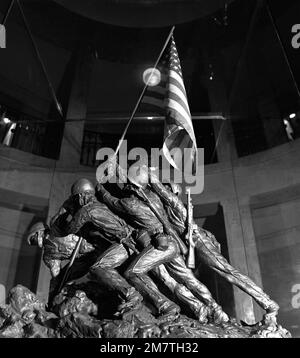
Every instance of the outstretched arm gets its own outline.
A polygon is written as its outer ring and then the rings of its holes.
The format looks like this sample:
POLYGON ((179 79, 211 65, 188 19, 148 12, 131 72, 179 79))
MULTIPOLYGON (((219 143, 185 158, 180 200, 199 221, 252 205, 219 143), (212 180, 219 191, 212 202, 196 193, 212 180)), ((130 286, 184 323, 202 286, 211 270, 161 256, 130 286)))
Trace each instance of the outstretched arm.
POLYGON ((109 207, 109 209, 118 214, 125 214, 126 212, 121 202, 121 200, 113 196, 106 190, 102 184, 98 183, 96 187, 97 195, 98 198, 109 207))
POLYGON ((120 180, 121 183, 126 183, 127 181, 127 175, 125 170, 117 163, 116 164, 116 169, 117 175, 120 180))
POLYGON ((195 225, 194 228, 194 237, 200 239, 200 243, 203 240, 213 243, 211 244, 216 248, 219 253, 221 253, 221 246, 220 244, 212 233, 202 228, 197 225, 195 225))
POLYGON ((77 234, 80 230, 87 222, 91 221, 90 217, 88 213, 84 207, 77 212, 71 221, 67 226, 66 231, 66 235, 73 234, 77 234))
POLYGON ((102 184, 109 180, 116 175, 119 179, 121 183, 126 183, 127 181, 127 177, 126 172, 122 167, 121 168, 117 162, 117 156, 113 155, 104 163, 100 166, 101 170, 97 176, 98 183, 102 184))
POLYGON ((160 198, 162 200, 163 204, 169 206, 181 216, 183 222, 187 221, 186 220, 187 212, 185 207, 182 201, 175 194, 170 191, 161 183, 156 175, 150 170, 149 171, 150 183, 153 190, 160 198))
POLYGON ((57 224, 58 219, 61 219, 63 216, 63 220, 64 218, 65 220, 68 215, 68 213, 64 207, 62 205, 58 211, 50 220, 50 226, 54 226, 52 225, 57 224))
POLYGON ((76 210, 74 200, 72 196, 70 196, 63 204, 55 215, 51 218, 50 223, 50 227, 54 226, 54 225, 58 228, 62 227, 66 221, 69 215, 73 216, 76 210))

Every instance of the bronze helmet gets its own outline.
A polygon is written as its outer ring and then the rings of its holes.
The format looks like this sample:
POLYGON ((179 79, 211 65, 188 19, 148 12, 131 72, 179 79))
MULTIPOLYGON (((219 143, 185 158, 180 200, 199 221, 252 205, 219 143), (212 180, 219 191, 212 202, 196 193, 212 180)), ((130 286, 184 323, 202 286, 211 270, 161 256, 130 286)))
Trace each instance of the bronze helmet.
POLYGON ((71 194, 74 195, 80 194, 86 192, 90 192, 95 193, 95 189, 94 186, 90 180, 84 178, 77 180, 72 186, 71 190, 71 194))
POLYGON ((148 186, 149 180, 148 167, 144 165, 145 166, 132 166, 129 168, 128 175, 129 182, 140 188, 146 188, 147 184, 148 186))

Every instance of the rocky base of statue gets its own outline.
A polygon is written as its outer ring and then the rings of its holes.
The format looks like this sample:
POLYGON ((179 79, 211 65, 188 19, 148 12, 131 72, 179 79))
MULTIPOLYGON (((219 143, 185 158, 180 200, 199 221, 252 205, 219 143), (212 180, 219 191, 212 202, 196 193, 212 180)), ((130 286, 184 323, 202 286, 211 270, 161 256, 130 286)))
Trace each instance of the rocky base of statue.
POLYGON ((176 317, 168 316, 157 318, 153 315, 151 308, 141 304, 137 308, 119 316, 115 314, 114 309, 118 304, 118 298, 113 298, 112 293, 101 291, 97 285, 92 282, 70 285, 65 287, 60 294, 55 297, 50 311, 31 291, 20 285, 11 290, 7 299, 8 304, 0 306, 0 338, 7 338, 291 338, 290 333, 279 325, 267 325, 243 326, 234 320, 223 325, 203 324, 184 315, 180 315, 176 317))

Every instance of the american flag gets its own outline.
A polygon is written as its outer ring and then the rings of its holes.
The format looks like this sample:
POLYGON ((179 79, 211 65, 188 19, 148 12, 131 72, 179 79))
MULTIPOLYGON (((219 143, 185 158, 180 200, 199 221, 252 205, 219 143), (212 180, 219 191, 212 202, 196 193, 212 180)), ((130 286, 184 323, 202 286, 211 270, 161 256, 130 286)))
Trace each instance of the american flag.
POLYGON ((197 146, 192 121, 182 74, 181 66, 174 38, 172 35, 169 45, 166 49, 165 53, 162 58, 161 63, 157 66, 161 73, 161 82, 156 86, 148 87, 142 102, 147 105, 148 109, 155 110, 156 112, 165 116, 165 123, 163 152, 166 158, 173 167, 179 170, 188 168, 194 172, 197 161, 197 146), (188 158, 185 156, 183 161, 184 148, 190 148, 188 158))

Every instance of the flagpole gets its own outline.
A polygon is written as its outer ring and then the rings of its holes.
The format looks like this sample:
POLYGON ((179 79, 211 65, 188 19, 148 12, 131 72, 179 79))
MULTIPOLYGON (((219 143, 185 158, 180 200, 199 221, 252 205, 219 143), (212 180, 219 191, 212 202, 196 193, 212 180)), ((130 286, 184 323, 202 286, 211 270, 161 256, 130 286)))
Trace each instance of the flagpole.
POLYGON ((10 4, 2 21, 1 25, 5 26, 7 20, 10 14, 13 7, 14 3, 15 0, 11 0, 10 4))
POLYGON ((171 29, 169 34, 161 51, 155 63, 151 73, 142 91, 130 117, 121 137, 119 141, 119 143, 115 151, 114 155, 115 157, 118 153, 123 142, 129 127, 135 115, 140 104, 149 85, 149 83, 153 75, 154 71, 158 65, 159 62, 173 34, 175 27, 174 25, 171 29))

